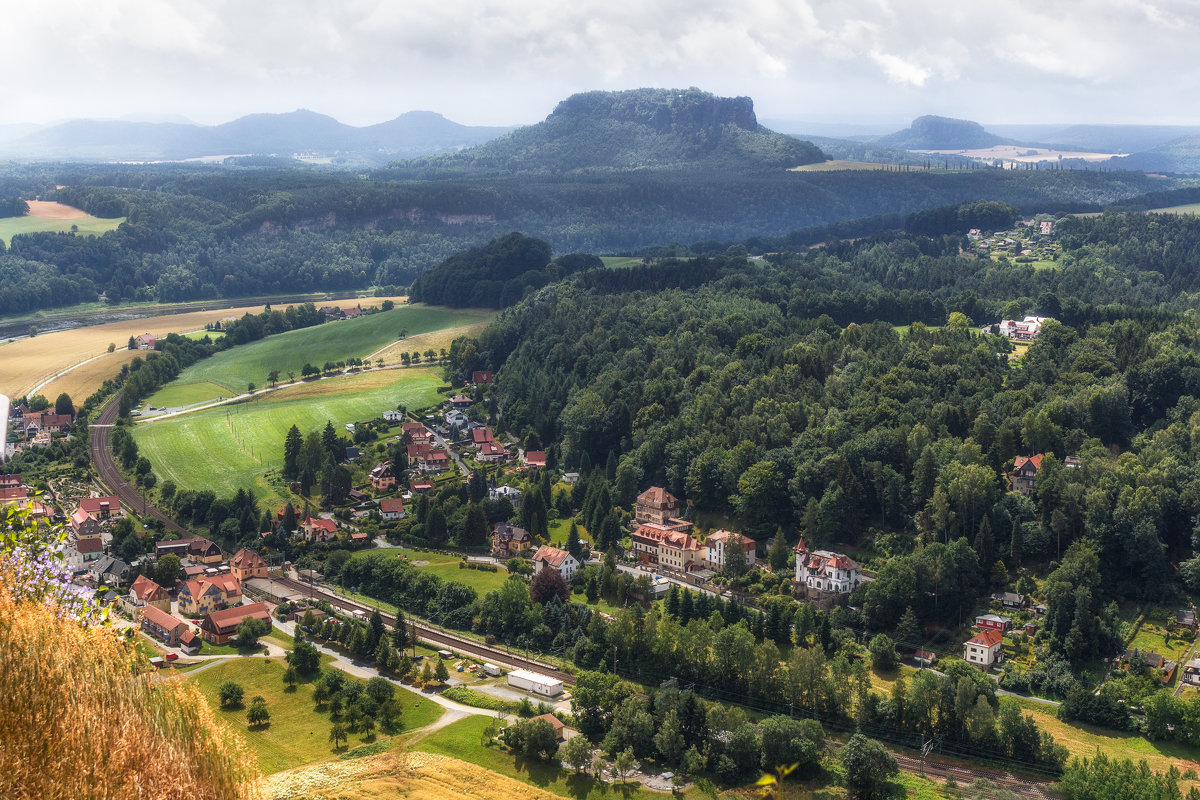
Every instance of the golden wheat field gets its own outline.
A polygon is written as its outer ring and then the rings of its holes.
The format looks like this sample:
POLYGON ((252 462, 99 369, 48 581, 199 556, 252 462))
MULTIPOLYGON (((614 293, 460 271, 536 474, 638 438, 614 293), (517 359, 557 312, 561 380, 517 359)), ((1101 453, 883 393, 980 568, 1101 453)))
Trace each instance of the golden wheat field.
POLYGON ((432 349, 440 353, 442 349, 448 350, 453 340, 461 336, 476 337, 492 321, 490 315, 487 319, 471 324, 438 330, 412 336, 392 344, 375 354, 375 358, 382 358, 390 364, 398 361, 402 352, 411 353, 415 351, 424 354, 426 350, 432 349))
MULTIPOLYGON (((95 356, 104 354, 110 342, 119 349, 127 347, 129 337, 148 332, 156 336, 193 331, 225 318, 260 312, 264 306, 259 305, 171 314, 132 320, 127 320, 49 333, 0 345, 0 393, 15 397, 23 396, 39 384, 65 369, 95 356)), ((113 360, 111 370, 107 370, 106 358, 81 368, 89 370, 90 378, 73 384, 76 392, 67 391, 75 400, 81 400, 96 390, 104 380, 119 371, 122 361, 113 360)), ((342 307, 378 305, 389 298, 398 305, 406 301, 404 296, 323 301, 319 304, 342 307)), ((38 391, 51 398, 43 389, 38 391)))
POLYGON ((407 800, 440 800, 451 797, 463 800, 560 800, 559 795, 549 793, 466 762, 434 754, 397 752, 393 751, 360 759, 326 762, 273 775, 264 781, 263 794, 275 800, 298 800, 302 798, 320 798, 344 800, 375 800, 386 797, 403 797, 407 800))

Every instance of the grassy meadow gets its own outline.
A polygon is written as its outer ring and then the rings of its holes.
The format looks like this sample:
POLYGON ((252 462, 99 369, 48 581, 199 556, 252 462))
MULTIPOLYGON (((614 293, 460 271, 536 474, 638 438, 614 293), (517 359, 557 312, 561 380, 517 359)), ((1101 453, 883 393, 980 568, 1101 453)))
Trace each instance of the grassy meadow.
POLYGON ((125 221, 125 217, 115 218, 98 218, 91 215, 72 219, 58 219, 30 216, 0 218, 0 238, 6 245, 10 244, 13 236, 21 234, 50 232, 61 233, 76 232, 80 235, 101 235, 116 228, 125 221))
POLYGON ((279 491, 264 479, 267 470, 281 466, 283 442, 287 431, 294 423, 304 432, 321 429, 329 419, 340 430, 345 423, 375 418, 384 410, 401 405, 419 409, 436 403, 441 379, 435 368, 371 371, 285 387, 254 400, 156 421, 142 421, 133 432, 142 454, 148 458, 161 480, 172 479, 180 488, 209 489, 221 496, 233 495, 239 488, 253 489, 262 502, 274 505, 283 501, 279 491))
MULTIPOLYGON (((335 756, 328 738, 332 724, 328 711, 318 712, 314 709, 311 683, 299 684, 295 691, 288 692, 282 680, 285 667, 282 660, 261 658, 233 658, 215 667, 203 670, 188 678, 199 688, 219 717, 243 736, 256 756, 262 773, 269 774, 335 756), (244 705, 248 707, 251 697, 263 696, 271 716, 270 725, 260 729, 248 730, 245 708, 226 710, 220 708, 218 689, 225 680, 241 684, 244 689, 244 705)), ((431 701, 398 686, 397 699, 402 709, 402 732, 428 725, 440 717, 443 709, 431 701)), ((354 748, 362 743, 362 734, 351 734, 345 747, 354 748)), ((377 732, 377 741, 388 741, 390 737, 377 732)))
POLYGON ((416 562, 418 568, 448 581, 452 581, 472 587, 481 595, 501 587, 508 578, 509 573, 502 566, 495 572, 483 571, 458 567, 462 557, 441 553, 406 549, 384 549, 368 551, 354 554, 351 559, 390 559, 401 558, 411 562, 416 562))
POLYGON ((165 393, 182 393, 193 402, 243 393, 251 381, 261 388, 267 385, 267 375, 277 369, 285 381, 290 371, 298 375, 306 363, 319 368, 326 362, 343 361, 351 357, 365 358, 396 339, 399 330, 406 329, 410 336, 479 321, 480 317, 491 312, 465 311, 416 305, 398 307, 393 310, 359 318, 328 323, 275 335, 219 353, 184 370, 174 382, 149 399, 148 403, 155 406, 172 405, 158 397, 165 393), (196 387, 196 391, 187 390, 190 385, 196 387))

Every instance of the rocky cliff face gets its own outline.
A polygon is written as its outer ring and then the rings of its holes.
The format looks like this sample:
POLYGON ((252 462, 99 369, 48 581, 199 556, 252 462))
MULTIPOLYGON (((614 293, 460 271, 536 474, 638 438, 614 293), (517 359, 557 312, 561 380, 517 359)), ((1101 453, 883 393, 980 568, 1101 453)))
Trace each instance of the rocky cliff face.
POLYGON ((642 89, 616 92, 593 91, 574 95, 559 103, 549 119, 580 117, 600 118, 643 125, 661 133, 694 128, 718 128, 724 125, 732 125, 752 132, 759 128, 751 97, 723 98, 691 87, 687 90, 642 89))

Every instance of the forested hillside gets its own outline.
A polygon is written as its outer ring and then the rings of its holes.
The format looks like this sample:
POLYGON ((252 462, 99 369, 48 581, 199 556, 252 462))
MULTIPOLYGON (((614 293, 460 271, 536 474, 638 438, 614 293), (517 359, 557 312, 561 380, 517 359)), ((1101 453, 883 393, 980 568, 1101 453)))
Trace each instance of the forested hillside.
POLYGON ((1109 216, 1059 222, 1064 251, 1053 270, 958 255, 958 240, 896 237, 750 262, 733 258, 585 273, 542 290, 500 316, 479 340, 478 359, 498 372, 496 402, 514 431, 535 430, 561 464, 575 467, 617 459, 610 479, 614 505, 626 504, 645 485, 662 485, 700 511, 729 515, 752 537, 801 531, 810 547, 850 541, 891 559, 857 599, 867 628, 889 631, 910 606, 920 622, 955 625, 983 592, 1024 563, 1052 563, 1048 641, 1053 654, 1076 665, 1109 653, 1117 640, 1111 600, 1165 600, 1180 588, 1171 564, 1182 562, 1185 583, 1199 577, 1192 531, 1200 519, 1196 425, 1200 424, 1200 342, 1188 293, 1198 290, 1196 271, 1184 269, 1200 239, 1196 219, 1109 216), (1031 312, 1052 316, 1034 345, 1015 362, 1007 339, 978 333, 978 325, 1031 312), (1010 493, 1002 476, 1017 455, 1046 454, 1034 497, 1010 493), (1063 468, 1066 456, 1081 458, 1080 468, 1063 468))
MULTIPOLYGON (((428 165, 392 169, 366 177, 311 169, 209 168, 178 166, 43 166, 13 169, 0 182, 0 196, 55 198, 99 217, 128 217, 117 230, 97 238, 51 233, 15 235, 7 252, 0 252, 0 314, 92 301, 103 290, 110 300, 178 300, 409 285, 424 270, 457 252, 513 230, 548 241, 555 252, 612 252, 680 242, 767 240, 803 229, 987 198, 1013 205, 1023 211, 1093 210, 1153 191, 1171 189, 1175 182, 1133 173, 1033 172, 981 169, 958 172, 852 172, 809 173, 735 168, 639 169, 598 174, 520 175, 469 178, 428 165)), ((822 229, 817 242, 836 229, 822 229)))

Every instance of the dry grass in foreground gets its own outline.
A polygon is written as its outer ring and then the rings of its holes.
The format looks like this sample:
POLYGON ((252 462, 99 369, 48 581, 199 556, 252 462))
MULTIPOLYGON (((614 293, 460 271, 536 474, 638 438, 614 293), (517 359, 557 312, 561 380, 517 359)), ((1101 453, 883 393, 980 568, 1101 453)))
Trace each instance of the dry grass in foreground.
POLYGON ((452 797, 461 800, 560 800, 559 795, 546 792, 466 762, 434 754, 393 752, 357 759, 327 762, 273 775, 264 781, 265 795, 274 800, 299 800, 303 798, 320 798, 344 800, 373 800, 377 798, 402 796, 409 800, 439 800, 452 797))
POLYGON ((173 797, 206 800, 233 800, 258 797, 257 774, 242 738, 218 723, 200 693, 187 682, 160 680, 143 657, 108 628, 83 629, 77 622, 58 618, 50 608, 31 602, 15 603, 7 590, 10 576, 0 574, 0 797, 11 799, 117 800, 173 797))

